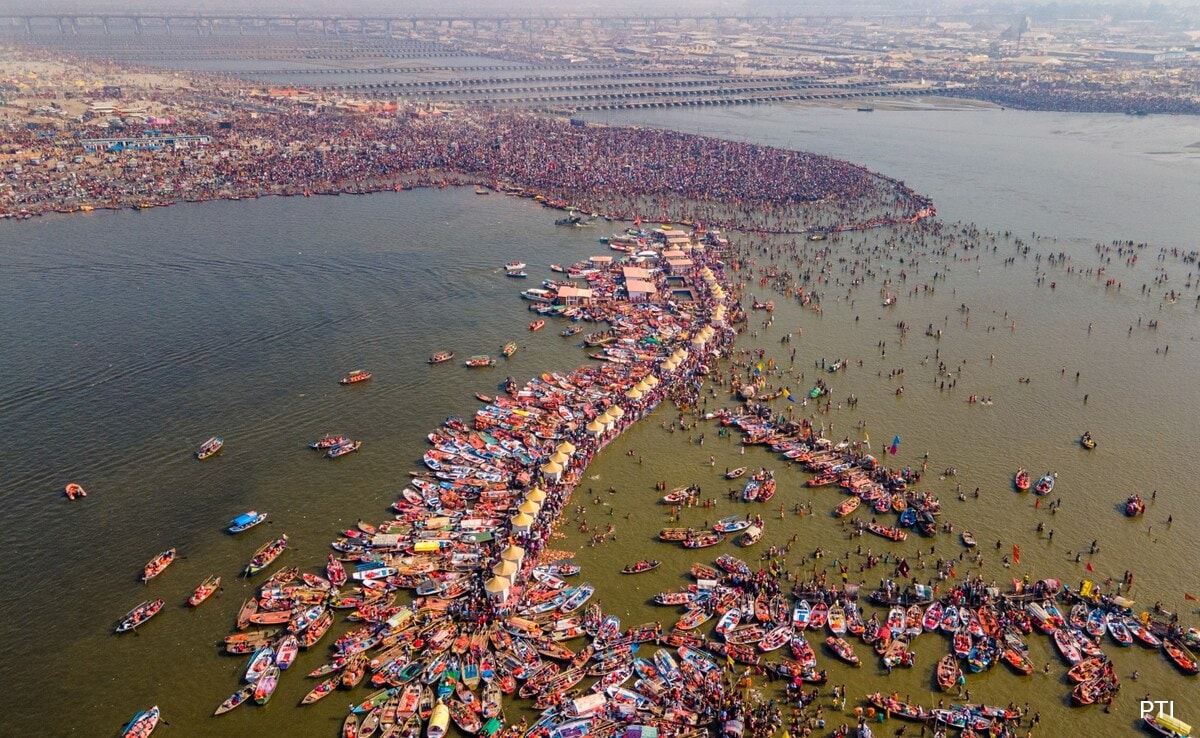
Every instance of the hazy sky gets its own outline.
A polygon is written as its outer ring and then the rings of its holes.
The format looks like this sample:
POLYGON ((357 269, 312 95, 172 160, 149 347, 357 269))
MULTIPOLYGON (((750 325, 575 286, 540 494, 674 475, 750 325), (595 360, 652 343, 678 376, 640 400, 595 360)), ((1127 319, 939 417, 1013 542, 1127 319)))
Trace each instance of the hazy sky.
POLYGON ((180 14, 214 12, 235 14, 272 13, 283 15, 294 13, 333 15, 382 14, 400 16, 419 14, 440 15, 535 15, 539 14, 612 15, 729 13, 745 10, 770 13, 780 12, 843 15, 857 12, 868 14, 902 9, 934 12, 963 9, 976 10, 989 7, 1005 12, 1019 12, 1050 4, 1074 9, 1112 7, 1145 8, 1149 5, 1195 5, 1196 0, 1118 0, 1090 3, 1077 0, 878 0, 523 0, 519 3, 500 0, 253 0, 69 0, 0 0, 0 13, 107 12, 175 12, 180 14))

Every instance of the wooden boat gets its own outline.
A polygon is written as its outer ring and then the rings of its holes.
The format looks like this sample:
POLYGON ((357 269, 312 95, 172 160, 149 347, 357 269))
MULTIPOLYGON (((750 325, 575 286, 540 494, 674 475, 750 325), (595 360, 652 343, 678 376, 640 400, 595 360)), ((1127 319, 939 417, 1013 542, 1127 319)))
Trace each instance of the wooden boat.
POLYGON ((303 697, 300 704, 305 705, 311 704, 322 699, 335 691, 338 683, 342 677, 339 673, 327 678, 321 682, 303 697))
POLYGON ((741 531, 751 527, 751 521, 744 517, 734 515, 720 519, 713 526, 713 530, 719 533, 731 533, 741 531))
POLYGON ((733 479, 737 478, 741 476, 747 471, 747 467, 743 466, 744 467, 739 467, 729 471, 725 475, 725 479, 733 479))
POLYGON ((1135 517, 1144 513, 1145 505, 1140 495, 1134 493, 1126 501, 1124 507, 1125 514, 1130 517, 1135 517))
POLYGON ((346 716, 343 722, 341 734, 342 738, 360 738, 360 731, 359 718, 356 713, 352 712, 346 716))
POLYGON ((1052 473, 1047 473, 1040 478, 1034 488, 1035 493, 1039 495, 1044 495, 1048 494, 1053 490, 1055 482, 1055 475, 1052 473))
POLYGON ((335 459, 354 452, 361 448, 362 442, 355 440, 332 447, 326 451, 325 457, 329 459, 335 459))
POLYGON ((623 574, 634 574, 652 570, 658 567, 661 563, 657 560, 642 560, 632 564, 626 565, 621 572, 623 574))
POLYGON ((544 326, 546 322, 542 319, 538 319, 529 323, 528 327, 530 331, 536 331, 541 330, 544 326))
POLYGON ((952 653, 946 653, 939 661, 936 674, 937 683, 942 690, 946 692, 952 691, 957 684, 962 674, 962 670, 958 667, 956 656, 952 653))
POLYGON ((187 604, 192 607, 196 607, 210 597, 220 586, 221 578, 215 574, 205 579, 188 599, 187 604))
POLYGON ((978 544, 972 533, 968 530, 965 530, 960 533, 964 545, 969 548, 974 548, 978 544))
POLYGON ((724 534, 713 531, 709 531, 692 536, 683 541, 683 546, 687 548, 701 548, 714 546, 724 541, 726 537, 724 534))
POLYGON ((504 344, 501 350, 502 356, 506 358, 510 357, 516 352, 518 348, 518 344, 515 342, 509 342, 504 344))
POLYGON ((432 354, 427 361, 430 365, 447 362, 453 359, 456 354, 452 351, 443 351, 432 354))
POLYGON ((116 626, 116 632, 126 632, 132 630, 158 614, 158 611, 162 610, 163 600, 146 600, 125 615, 116 626))
POLYGON ((504 267, 506 271, 518 271, 526 268, 527 264, 523 262, 515 261, 505 263, 504 267))
POLYGON ((450 713, 449 709, 444 702, 438 701, 436 705, 434 706, 430 715, 426 734, 427 738, 444 738, 448 729, 450 718, 450 713))
POLYGON ((1015 473, 1014 480, 1014 484, 1017 490, 1022 491, 1028 491, 1031 486, 1031 477, 1028 471, 1022 468, 1015 473))
POLYGON ((76 483, 68 483, 64 490, 68 499, 73 501, 79 497, 86 497, 87 494, 84 488, 80 485, 76 483))
POLYGON ((830 632, 836 636, 843 636, 847 630, 847 625, 845 611, 840 602, 838 602, 828 608, 828 615, 827 622, 830 632))
POLYGON ((257 574, 272 564, 286 549, 288 538, 284 533, 280 538, 266 543, 257 550, 244 570, 243 575, 248 577, 257 574))
POLYGON ((142 581, 146 582, 156 577, 170 565, 177 557, 176 549, 173 547, 156 556, 145 565, 142 577, 142 581))
POLYGON ((497 361, 486 355, 476 355, 471 357, 464 362, 465 367, 478 368, 494 366, 497 361))
POLYGON ((689 534, 689 529, 685 528, 667 528, 660 531, 659 538, 661 540, 671 542, 681 542, 687 539, 689 534))
POLYGON ((196 453, 197 459, 204 460, 214 455, 220 451, 223 446, 223 439, 219 437, 212 437, 204 442, 200 447, 196 453))
POLYGON ((196 452, 196 456, 201 462, 211 456, 216 456, 217 452, 221 450, 224 445, 224 440, 215 436, 200 444, 200 449, 196 452))
POLYGON ((372 373, 365 370, 357 369, 351 371, 346 375, 339 379, 339 383, 343 385, 348 385, 363 382, 372 378, 372 373))
POLYGON ((1200 673, 1200 665, 1192 653, 1181 641, 1174 639, 1163 639, 1163 648, 1169 658, 1176 666, 1180 670, 1188 674, 1195 674, 1200 673))
POLYGON ((1080 683, 1092 680, 1104 675, 1111 673, 1112 669, 1111 662, 1101 658, 1089 658, 1075 665, 1068 671, 1067 676, 1073 683, 1080 683))
POLYGON ((233 654, 248 654, 253 653, 263 646, 271 642, 275 634, 263 631, 252 631, 245 633, 230 634, 224 638, 226 652, 233 654))
POLYGON ((252 684, 241 687, 215 709, 213 715, 218 716, 228 712, 247 701, 253 696, 255 689, 255 685, 252 684))
POLYGON ((1080 436, 1080 445, 1084 448, 1090 450, 1096 448, 1096 442, 1090 433, 1086 431, 1080 436))
POLYGON ((528 273, 522 270, 516 271, 507 271, 505 276, 511 278, 519 278, 521 279, 528 278, 528 273))
POLYGON ((860 506, 861 502, 860 498, 852 496, 845 500, 836 507, 834 513, 836 517, 844 517, 852 513, 860 506))
POLYGON ((156 705, 148 710, 139 711, 122 729, 122 738, 145 738, 151 734, 159 722, 160 716, 160 708, 156 705))
POLYGON ((875 534, 893 541, 901 541, 905 540, 907 536, 907 532, 895 527, 884 526, 877 523, 869 523, 864 527, 869 531, 875 534))
POLYGON ((242 532, 259 524, 264 521, 267 516, 267 513, 260 513, 252 510, 238 516, 230 521, 228 532, 235 534, 242 532))
POLYGON ((830 636, 825 641, 830 650, 837 656, 844 661, 855 666, 859 666, 861 662, 850 643, 839 637, 830 636))
POLYGON ((1143 722, 1153 732, 1166 738, 1186 738, 1191 734, 1192 726, 1174 717, 1174 716, 1161 713, 1154 715, 1147 715, 1143 717, 1143 722))

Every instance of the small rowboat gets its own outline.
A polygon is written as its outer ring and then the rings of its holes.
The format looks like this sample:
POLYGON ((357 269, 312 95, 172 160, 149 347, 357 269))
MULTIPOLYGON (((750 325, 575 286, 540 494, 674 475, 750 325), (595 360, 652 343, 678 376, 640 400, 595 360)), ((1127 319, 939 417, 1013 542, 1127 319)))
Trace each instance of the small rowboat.
POLYGON ((687 548, 701 548, 714 546, 724 541, 726 536, 723 534, 713 531, 699 534, 691 537, 683 541, 683 546, 687 548))
POLYGON ((850 644, 842 638, 831 636, 826 639, 826 644, 834 654, 849 664, 856 666, 860 665, 860 660, 850 644))
POLYGON ((74 500, 78 497, 86 497, 87 493, 82 486, 76 483, 68 483, 65 488, 65 493, 69 500, 74 500))
POLYGON ((508 342, 502 347, 501 351, 502 355, 506 358, 510 357, 516 352, 518 348, 518 344, 515 342, 508 342))
POLYGON ((433 354, 428 360, 428 364, 436 364, 446 362, 452 360, 455 355, 453 351, 444 351, 433 354))
POLYGON ((127 632, 134 629, 158 613, 164 605, 164 600, 158 599, 156 600, 143 602, 133 609, 122 618, 116 627, 115 632, 120 633, 127 632))
POLYGON ((652 570, 659 566, 660 562, 656 560, 643 560, 632 564, 626 565, 621 572, 623 574, 634 574, 652 570))
POLYGON ((1051 473, 1047 473, 1040 478, 1034 489, 1035 492, 1039 495, 1044 495, 1048 494, 1053 490, 1055 482, 1055 476, 1051 473))
POLYGON ((175 559, 177 555, 175 547, 173 547, 156 556, 145 565, 142 579, 145 583, 154 578, 164 571, 175 559))
POLYGON ((273 664, 268 667, 263 675, 255 681, 254 699, 257 704, 262 705, 266 704, 274 693, 277 686, 280 674, 280 668, 273 664))
POLYGON ((187 604, 192 607, 196 607, 207 599, 219 588, 221 580, 219 576, 213 575, 204 580, 187 600, 187 604))
POLYGON ((494 366, 496 362, 495 360, 486 355, 476 355, 471 357, 464 362, 465 366, 473 368, 487 367, 494 366))
POLYGON ((972 533, 968 530, 964 530, 961 534, 962 541, 965 546, 969 548, 974 548, 978 544, 972 533))
POLYGON ((216 716, 226 713, 247 701, 251 698, 255 690, 255 685, 251 684, 241 688, 235 692, 228 698, 214 711, 213 715, 216 716))
POLYGON ((357 369, 350 372, 339 380, 339 384, 348 385, 365 381, 371 379, 372 373, 365 370, 357 369))
POLYGON ((204 460, 214 455, 220 451, 223 446, 223 439, 219 437, 212 437, 204 442, 196 453, 197 459, 204 460))
POLYGON ((335 459, 361 449, 362 441, 351 441, 331 448, 327 450, 325 456, 329 459, 335 459))
POLYGON ((284 533, 280 538, 266 543, 257 550, 244 570, 244 576, 251 576, 260 572, 269 566, 286 549, 288 538, 284 533))
POLYGON ((962 673, 960 668, 958 667, 956 658, 953 653, 948 653, 941 658, 938 664, 937 671, 937 683, 942 690, 948 692, 952 690, 958 682, 962 673))
POLYGON ((751 522, 749 519, 735 515, 723 518, 713 525, 713 530, 722 533, 729 533, 741 531, 751 527, 751 522))
POLYGON ((528 327, 530 331, 537 331, 542 329, 545 324, 545 320, 539 319, 529 323, 528 327))
POLYGON ((1014 478, 1014 484, 1019 491, 1028 491, 1031 486, 1031 477, 1028 471, 1022 468, 1017 471, 1014 478))
POLYGON ((151 708, 137 713, 131 721, 125 725, 122 731, 122 738, 145 738, 151 734, 159 722, 160 716, 160 711, 158 705, 151 708))
POLYGON ((844 517, 852 513, 860 506, 861 502, 860 498, 856 497, 849 497, 841 503, 835 508, 835 517, 844 517))
POLYGON ((737 478, 741 476, 747 471, 747 467, 742 466, 729 471, 724 475, 728 479, 733 479, 737 478))

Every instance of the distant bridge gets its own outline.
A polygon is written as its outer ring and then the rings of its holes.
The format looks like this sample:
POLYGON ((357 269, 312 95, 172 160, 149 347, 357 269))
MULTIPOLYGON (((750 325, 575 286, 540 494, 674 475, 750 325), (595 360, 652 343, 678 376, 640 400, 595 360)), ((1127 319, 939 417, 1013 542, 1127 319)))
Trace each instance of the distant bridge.
MULTIPOLYGON (((387 35, 404 30, 461 28, 522 31, 556 28, 610 28, 614 29, 676 27, 683 23, 704 27, 753 26, 824 25, 837 20, 866 19, 895 24, 915 23, 930 18, 928 14, 919 12, 863 15, 807 15, 802 13, 673 15, 500 15, 458 16, 422 15, 418 16, 271 14, 101 13, 81 12, 48 14, 0 12, 0 32, 32 34, 52 33, 69 34, 82 33, 189 33, 201 35, 215 33, 290 34, 313 33, 329 35, 352 34, 387 35)), ((984 16, 976 15, 938 16, 939 20, 964 19, 978 20, 984 16)))

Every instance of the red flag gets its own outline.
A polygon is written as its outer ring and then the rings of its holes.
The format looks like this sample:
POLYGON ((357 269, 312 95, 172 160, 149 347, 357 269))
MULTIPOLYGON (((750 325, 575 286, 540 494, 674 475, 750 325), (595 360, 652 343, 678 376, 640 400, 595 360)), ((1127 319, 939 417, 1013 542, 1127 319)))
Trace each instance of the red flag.
POLYGON ((1095 570, 1090 562, 1089 561, 1086 565, 1086 570, 1090 572, 1094 572, 1095 570))
POLYGON ((1014 544, 1012 548, 1012 556, 1014 563, 1020 564, 1020 550, 1018 545, 1014 544))
POLYGON ((1200 601, 1197 597, 1189 593, 1184 592, 1184 595, 1186 600, 1195 601, 1200 601))

